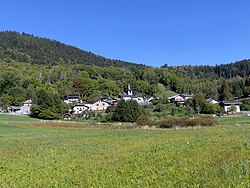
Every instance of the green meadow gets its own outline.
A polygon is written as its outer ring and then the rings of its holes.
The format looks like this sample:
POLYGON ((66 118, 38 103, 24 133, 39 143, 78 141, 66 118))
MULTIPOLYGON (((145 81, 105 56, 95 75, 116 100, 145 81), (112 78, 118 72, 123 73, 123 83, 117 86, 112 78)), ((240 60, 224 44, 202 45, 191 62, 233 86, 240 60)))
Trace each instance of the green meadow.
POLYGON ((250 122, 250 117, 245 116, 229 118, 220 118, 218 126, 184 130, 159 130, 123 129, 112 128, 112 126, 95 129, 95 125, 72 126, 60 126, 60 121, 55 127, 53 122, 42 122, 30 118, 9 116, 0 114, 0 187, 154 187, 243 187, 250 187, 250 122))

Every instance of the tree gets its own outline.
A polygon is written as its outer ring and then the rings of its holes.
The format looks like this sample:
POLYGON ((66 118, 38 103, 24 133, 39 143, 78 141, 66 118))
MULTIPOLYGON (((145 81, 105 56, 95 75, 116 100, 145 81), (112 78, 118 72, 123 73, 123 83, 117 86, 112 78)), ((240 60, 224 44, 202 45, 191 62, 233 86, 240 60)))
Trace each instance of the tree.
POLYGON ((13 72, 5 72, 1 75, 0 80, 0 93, 8 93, 11 88, 16 87, 20 85, 20 80, 21 80, 19 76, 13 72))
POLYGON ((195 109, 198 114, 200 114, 201 110, 202 111, 204 104, 208 101, 206 101, 204 96, 203 93, 198 93, 194 95, 192 99, 190 99, 187 101, 189 104, 191 106, 195 109))
POLYGON ((228 84, 224 79, 220 89, 219 90, 219 100, 223 101, 226 100, 234 99, 234 97, 230 90, 230 88, 228 84))
POLYGON ((82 77, 77 77, 73 79, 73 91, 76 92, 80 93, 80 94, 82 98, 85 94, 86 90, 86 82, 84 78, 82 77))
POLYGON ((32 105, 31 112, 31 116, 36 118, 47 119, 57 119, 63 114, 67 112, 67 108, 65 103, 61 100, 57 93, 54 94, 44 89, 41 89, 36 92, 36 100, 34 101, 34 105, 32 105))
POLYGON ((207 114, 216 114, 220 113, 222 109, 219 105, 215 104, 213 104, 206 102, 203 107, 202 112, 202 113, 207 114))
POLYGON ((126 122, 135 122, 140 115, 142 114, 142 110, 136 101, 130 100, 126 101, 122 100, 123 101, 119 102, 115 109, 113 113, 113 117, 111 118, 115 121, 126 122))

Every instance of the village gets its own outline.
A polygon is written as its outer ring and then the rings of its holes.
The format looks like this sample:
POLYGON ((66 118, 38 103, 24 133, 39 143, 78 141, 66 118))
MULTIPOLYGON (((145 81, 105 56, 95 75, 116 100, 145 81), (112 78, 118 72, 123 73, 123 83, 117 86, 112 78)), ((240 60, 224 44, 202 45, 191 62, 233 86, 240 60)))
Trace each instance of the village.
MULTIPOLYGON (((92 112, 105 112, 109 106, 116 106, 120 101, 125 100, 125 101, 132 100, 136 101, 140 105, 150 105, 152 100, 157 100, 159 99, 156 97, 145 98, 141 93, 134 94, 129 84, 125 92, 125 93, 121 94, 116 98, 111 97, 107 98, 103 98, 93 103, 86 101, 80 99, 80 94, 69 94, 64 96, 64 103, 69 104, 74 104, 69 110, 63 117, 66 119, 70 119, 72 117, 82 115, 89 111, 92 112)), ((232 111, 232 105, 234 109, 234 113, 244 113, 246 112, 241 112, 240 105, 243 103, 239 101, 224 101, 222 102, 212 98, 209 98, 205 100, 209 103, 218 105, 222 108, 224 113, 227 114, 232 111)), ((14 115, 27 116, 31 115, 32 100, 31 99, 24 101, 21 105, 17 106, 9 106, 6 113, 14 115)), ((193 98, 193 94, 178 94, 168 98, 168 103, 174 103, 179 105, 184 106, 186 101, 193 98)), ((4 113, 4 109, 0 107, 0 113, 4 113)))

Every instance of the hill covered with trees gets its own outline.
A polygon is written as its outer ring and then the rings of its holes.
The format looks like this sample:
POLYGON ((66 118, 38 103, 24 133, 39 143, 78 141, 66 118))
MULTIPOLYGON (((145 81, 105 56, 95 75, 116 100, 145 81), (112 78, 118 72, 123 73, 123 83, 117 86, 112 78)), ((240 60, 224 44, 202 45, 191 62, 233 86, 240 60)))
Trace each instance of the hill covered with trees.
POLYGON ((97 100, 103 97, 116 97, 124 91, 129 83, 135 93, 142 93, 145 97, 154 96, 162 98, 168 97, 168 91, 193 94, 198 93, 203 93, 205 97, 211 97, 223 100, 230 100, 236 97, 248 96, 250 92, 250 60, 245 60, 229 64, 213 66, 169 66, 165 65, 159 68, 155 68, 138 64, 108 59, 53 40, 36 37, 28 34, 13 32, 0 32, 0 106, 4 108, 10 105, 16 105, 28 99, 32 99, 35 103, 39 101, 38 96, 42 95, 51 100, 51 105, 55 106, 59 103, 57 101, 66 94, 73 93, 80 93, 82 99, 93 101, 97 100))
POLYGON ((120 67, 127 67, 131 66, 137 67, 144 66, 136 64, 122 61, 118 60, 112 60, 80 49, 69 45, 66 45, 57 41, 44 38, 37 37, 25 33, 21 33, 10 31, 6 31, 4 32, 0 32, 0 57, 14 60, 20 62, 27 62, 35 64, 44 65, 68 64, 76 64, 95 65, 103 67, 113 66, 120 67))

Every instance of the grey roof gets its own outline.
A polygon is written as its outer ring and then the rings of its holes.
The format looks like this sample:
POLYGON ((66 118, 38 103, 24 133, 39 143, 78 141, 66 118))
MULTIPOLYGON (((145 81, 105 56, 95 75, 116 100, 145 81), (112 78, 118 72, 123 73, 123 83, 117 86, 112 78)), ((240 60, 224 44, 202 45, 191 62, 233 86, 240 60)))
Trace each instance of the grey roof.
POLYGON ((92 104, 88 101, 83 101, 79 104, 92 104))
POLYGON ((143 94, 139 93, 134 95, 122 94, 120 96, 121 98, 125 97, 129 97, 133 98, 142 97, 142 95, 143 94))
POLYGON ((72 98, 80 98, 80 94, 69 94, 64 96, 65 99, 72 98))
POLYGON ((80 107, 82 106, 88 108, 90 107, 86 106, 86 104, 81 103, 74 106, 75 107, 80 107))
POLYGON ((186 94, 180 94, 180 96, 185 97, 192 97, 194 95, 186 94))
POLYGON ((226 105, 239 105, 244 103, 237 101, 223 101, 225 102, 221 102, 221 104, 226 105))
POLYGON ((10 106, 9 108, 13 109, 14 110, 20 110, 22 108, 19 106, 10 106))

